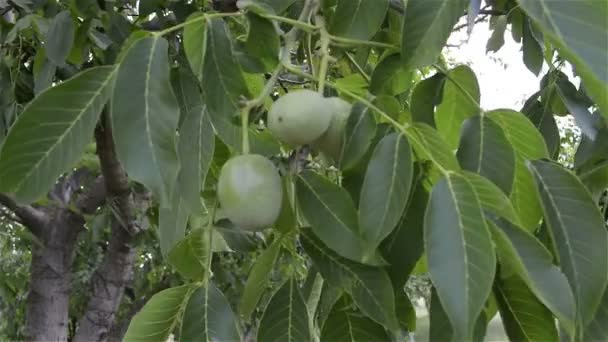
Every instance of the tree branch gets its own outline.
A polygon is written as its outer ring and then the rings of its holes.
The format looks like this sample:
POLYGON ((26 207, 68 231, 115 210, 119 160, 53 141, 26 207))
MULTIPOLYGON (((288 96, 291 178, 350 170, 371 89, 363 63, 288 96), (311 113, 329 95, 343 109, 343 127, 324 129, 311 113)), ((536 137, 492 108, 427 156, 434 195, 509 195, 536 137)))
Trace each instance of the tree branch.
MULTIPOLYGON (((105 109, 95 132, 97 151, 101 166, 104 181, 98 181, 105 185, 105 191, 113 213, 112 222, 112 232, 108 248, 102 262, 93 274, 90 280, 90 298, 84 315, 79 319, 78 326, 74 339, 75 342, 86 341, 102 341, 107 339, 109 331, 113 324, 124 293, 125 287, 132 282, 133 274, 133 265, 135 260, 134 235, 141 230, 136 220, 135 203, 127 175, 116 155, 108 113, 105 109)), ((93 198, 92 193, 88 198, 93 198)))
POLYGON ((42 211, 30 205, 19 205, 17 202, 7 195, 0 193, 0 204, 4 206, 15 214, 22 222, 35 236, 39 237, 42 227, 48 222, 48 218, 46 214, 42 211))
POLYGON ((103 176, 98 176, 90 185, 87 189, 87 191, 81 195, 76 199, 76 206, 81 213, 86 214, 92 214, 101 206, 105 203, 107 194, 105 182, 103 176))

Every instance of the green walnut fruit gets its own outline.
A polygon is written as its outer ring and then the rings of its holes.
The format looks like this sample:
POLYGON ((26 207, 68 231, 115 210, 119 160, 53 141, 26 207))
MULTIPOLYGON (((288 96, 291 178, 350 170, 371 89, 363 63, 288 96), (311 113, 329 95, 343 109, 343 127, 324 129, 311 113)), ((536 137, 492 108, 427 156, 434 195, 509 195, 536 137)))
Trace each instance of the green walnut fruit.
POLYGON ((271 133, 284 143, 290 145, 295 146, 309 144, 316 140, 328 129, 331 119, 332 107, 324 97, 318 93, 308 90, 303 89, 288 93, 274 102, 268 113, 268 126, 271 133))
POLYGON ((333 97, 327 99, 332 109, 332 116, 329 127, 323 135, 312 144, 312 146, 324 153, 336 161, 338 160, 341 152, 343 141, 343 136, 347 121, 352 108, 351 104, 337 97, 333 97))
POLYGON ((251 154, 234 157, 225 163, 221 170, 218 183, 218 197, 221 207, 227 218, 239 228, 250 230, 258 230, 271 226, 276 220, 280 212, 282 201, 282 187, 280 175, 271 161, 260 155, 251 154))

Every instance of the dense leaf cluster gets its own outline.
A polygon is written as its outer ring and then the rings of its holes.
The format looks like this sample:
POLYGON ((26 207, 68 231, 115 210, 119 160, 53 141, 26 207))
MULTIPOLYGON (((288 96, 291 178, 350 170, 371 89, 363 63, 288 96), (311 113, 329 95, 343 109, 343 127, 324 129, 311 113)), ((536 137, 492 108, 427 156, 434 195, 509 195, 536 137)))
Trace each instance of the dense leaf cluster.
POLYGON ((608 340, 608 234, 606 227, 608 152, 608 5, 605 1, 492 0, 481 9, 481 1, 451 0, 306 0, 174 1, 10 0, 1 25, 0 96, 0 191, 21 204, 39 204, 61 176, 78 166, 99 172, 90 147, 96 127, 111 127, 117 158, 132 182, 141 184, 152 193, 152 208, 147 215, 158 233, 144 242, 160 247, 163 263, 180 274, 182 285, 170 287, 152 297, 130 323, 125 341, 164 341, 173 333, 182 341, 235 341, 252 338, 262 341, 397 341, 416 331, 416 312, 403 287, 414 272, 428 274, 432 283, 430 338, 439 341, 483 341, 487 324, 498 312, 512 341, 608 340), (501 49, 507 30, 522 47, 522 61, 536 76, 545 73, 538 89, 520 110, 479 107, 483 92, 471 67, 447 64, 441 56, 442 48, 462 17, 471 28, 478 16, 491 16, 488 52, 501 49), (248 203, 247 210, 281 206, 277 221, 260 232, 248 232, 228 220, 236 208, 218 202, 216 193, 221 167, 232 157, 253 152, 271 160, 282 175, 281 203, 248 203), (353 107, 337 131, 337 143, 328 154, 322 143, 294 147, 267 127, 268 112, 277 99, 302 88, 349 102, 353 107), (557 163, 561 140, 555 116, 572 115, 581 132, 581 141, 569 168, 557 163), (250 268, 247 278, 236 282, 240 272, 225 272, 232 257, 250 268), (569 79, 561 70, 567 64, 573 65, 578 79, 569 79))

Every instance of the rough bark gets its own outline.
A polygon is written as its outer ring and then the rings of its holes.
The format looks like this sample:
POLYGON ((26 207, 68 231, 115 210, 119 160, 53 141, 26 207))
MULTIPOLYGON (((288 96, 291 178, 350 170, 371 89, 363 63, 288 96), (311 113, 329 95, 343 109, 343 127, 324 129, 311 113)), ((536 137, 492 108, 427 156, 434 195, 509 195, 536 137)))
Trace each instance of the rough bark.
POLYGON ((78 234, 84 227, 84 221, 81 216, 66 209, 55 207, 45 209, 48 215, 48 222, 40 230, 39 238, 43 245, 32 246, 32 254, 30 284, 26 307, 26 336, 28 340, 39 341, 67 341, 67 326, 72 275, 71 270, 74 249, 78 234))
POLYGON ((93 275, 90 282, 90 296, 85 313, 79 321, 74 341, 103 341, 107 340, 109 332, 115 321, 115 317, 123 297, 125 287, 132 282, 135 251, 133 244, 134 237, 140 228, 136 220, 134 199, 127 176, 116 155, 112 138, 111 128, 107 121, 107 114, 104 114, 95 134, 97 145, 97 150, 105 182, 109 205, 113 206, 112 231, 109 246, 102 262, 93 275))

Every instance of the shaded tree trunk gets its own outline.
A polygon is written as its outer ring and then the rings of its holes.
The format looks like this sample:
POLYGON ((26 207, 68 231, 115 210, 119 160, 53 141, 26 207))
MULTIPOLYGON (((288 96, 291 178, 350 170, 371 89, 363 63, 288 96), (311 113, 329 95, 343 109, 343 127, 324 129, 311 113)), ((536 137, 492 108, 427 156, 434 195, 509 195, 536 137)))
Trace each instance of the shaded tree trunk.
POLYGON ((26 314, 26 336, 28 340, 39 341, 67 341, 67 327, 72 276, 71 270, 74 251, 78 234, 84 227, 84 221, 81 216, 62 208, 50 208, 46 211, 48 215, 48 222, 40 228, 40 234, 39 239, 42 245, 34 246, 32 252, 30 286, 27 299, 26 314))

